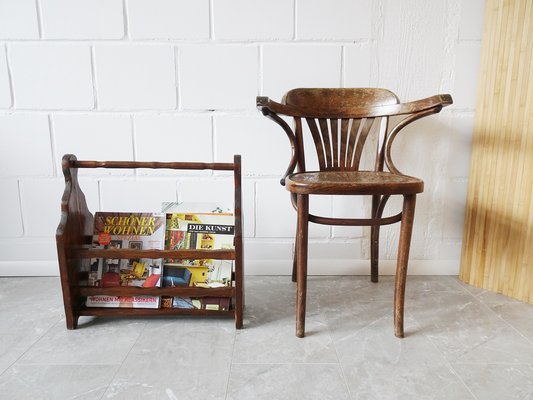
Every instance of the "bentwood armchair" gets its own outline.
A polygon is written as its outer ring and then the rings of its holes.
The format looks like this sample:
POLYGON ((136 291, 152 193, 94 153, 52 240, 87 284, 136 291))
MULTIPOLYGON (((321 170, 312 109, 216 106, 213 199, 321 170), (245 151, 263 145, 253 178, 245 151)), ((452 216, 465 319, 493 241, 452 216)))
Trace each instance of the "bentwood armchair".
POLYGON ((395 94, 385 89, 344 89, 294 89, 285 94, 281 103, 274 102, 267 97, 257 97, 257 105, 264 115, 276 122, 287 134, 292 150, 292 157, 288 168, 280 182, 291 194, 292 203, 297 212, 297 227, 293 268, 293 281, 297 282, 296 336, 304 338, 307 277, 308 222, 330 225, 357 226, 371 226, 371 282, 378 282, 379 226, 400 222, 400 232, 395 282, 394 305, 394 324, 396 337, 403 337, 404 298, 408 259, 415 207, 416 195, 423 191, 424 183, 420 179, 402 174, 396 167, 391 158, 391 146, 398 133, 411 122, 438 112, 444 107, 453 103, 451 96, 446 94, 402 104, 395 94), (309 213, 309 195, 367 195, 372 197, 371 217, 367 219, 355 218, 338 218, 318 216, 309 213), (403 196, 403 210, 396 215, 383 217, 384 208, 391 195, 403 196), (373 144, 377 147, 371 152, 375 158, 372 170, 363 170, 361 159, 365 147, 373 144), (309 153, 316 153, 319 169, 315 171, 307 171, 306 164, 309 153), (304 135, 311 135, 315 151, 304 147, 304 135), (295 123, 293 128, 279 115, 293 117, 295 123), (389 126, 390 117, 394 117, 395 123, 389 126), (368 139, 373 135, 378 136, 373 140, 368 139))

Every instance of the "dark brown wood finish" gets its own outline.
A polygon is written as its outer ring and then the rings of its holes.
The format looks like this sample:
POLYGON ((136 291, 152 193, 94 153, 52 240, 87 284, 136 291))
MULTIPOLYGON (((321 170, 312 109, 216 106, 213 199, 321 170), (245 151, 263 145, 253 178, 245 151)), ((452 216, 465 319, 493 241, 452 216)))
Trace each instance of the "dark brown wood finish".
POLYGON ((141 162, 123 161, 78 161, 74 155, 64 155, 62 163, 65 180, 65 189, 61 203, 61 219, 56 234, 58 256, 67 328, 76 329, 79 316, 144 316, 178 315, 223 316, 234 317, 237 329, 242 328, 244 303, 243 288, 242 222, 241 157, 236 155, 233 163, 141 162), (184 170, 201 170, 205 169, 234 171, 235 203, 235 250, 172 250, 92 249, 93 217, 87 207, 84 195, 78 184, 77 177, 78 168, 146 168, 184 170), (156 288, 120 287, 106 288, 79 286, 80 277, 78 273, 81 259, 95 257, 119 258, 123 259, 150 258, 218 259, 235 260, 234 286, 226 288, 200 288, 190 287, 156 288), (224 311, 175 309, 90 308, 83 306, 83 296, 100 294, 128 296, 139 295, 202 297, 229 297, 234 299, 230 310, 224 311))
POLYGON ((289 139, 293 154, 281 182, 291 193, 292 204, 297 211, 297 227, 292 279, 297 282, 296 336, 303 337, 305 333, 305 307, 306 297, 308 222, 332 225, 371 226, 371 282, 378 282, 379 233, 380 226, 401 221, 394 302, 394 323, 396 336, 403 337, 404 297, 410 241, 413 223, 416 194, 421 193, 424 187, 422 180, 402 174, 393 163, 391 156, 392 143, 400 131, 411 122, 438 112, 444 107, 452 103, 451 95, 438 95, 407 103, 401 103, 395 94, 385 89, 364 88, 360 89, 295 89, 288 92, 280 104, 265 97, 257 97, 257 105, 263 114, 281 126, 289 139), (309 214, 309 195, 372 195, 371 218, 334 218, 309 214), (310 134, 314 144, 314 153, 319 166, 319 171, 307 171, 305 165, 307 157, 303 138, 304 134, 310 134), (396 215, 383 217, 384 208, 391 195, 402 195, 404 199, 403 211, 396 215), (373 151, 375 158, 372 171, 361 170, 361 163, 365 149, 373 143, 376 147, 373 151), (278 115, 292 116, 295 121, 295 131, 278 115), (399 121, 390 129, 388 119, 397 115, 399 121), (302 118, 306 121, 308 130, 304 132, 302 118), (367 140, 376 133, 377 141, 367 140))

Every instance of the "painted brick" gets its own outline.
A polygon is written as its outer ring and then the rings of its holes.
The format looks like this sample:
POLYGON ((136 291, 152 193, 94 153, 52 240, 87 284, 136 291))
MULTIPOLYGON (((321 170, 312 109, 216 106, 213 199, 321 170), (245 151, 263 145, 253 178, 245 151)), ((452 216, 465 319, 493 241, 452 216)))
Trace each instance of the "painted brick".
POLYGON ((95 47, 96 82, 97 90, 98 107, 102 109, 174 109, 176 105, 176 95, 174 53, 171 46, 163 45, 100 45, 95 47))
POLYGON ((0 39, 39 39, 36 3, 34 0, 18 0, 14 1, 10 0, 0 0, 0 39))
MULTIPOLYGON (((232 179, 223 179, 219 180, 207 179, 208 180, 188 181, 183 181, 179 183, 179 192, 178 197, 180 201, 187 202, 208 202, 210 203, 217 202, 232 209, 234 202, 234 188, 232 179)), ((242 199, 243 233, 244 237, 250 237, 254 236, 255 228, 255 204, 254 181, 243 180, 241 189, 242 199)))
MULTIPOLYGON (((54 237, 60 220, 60 209, 61 199, 65 186, 64 180, 60 178, 54 179, 25 179, 21 181, 20 186, 23 216, 25 231, 25 236, 32 237, 54 237)), ((98 201, 97 192, 97 181, 82 181, 80 185, 85 194, 89 209, 93 210, 98 201)))
POLYGON ((348 260, 356 260, 361 258, 361 241, 355 241, 353 242, 331 243, 313 243, 309 248, 308 256, 310 259, 331 260, 337 260, 341 259, 348 260))
POLYGON ((177 201, 177 189, 175 180, 124 180, 109 179, 100 181, 101 205, 102 211, 143 212, 160 212, 162 202, 170 202, 177 201))
MULTIPOLYGON (((247 259, 254 260, 284 260, 282 261, 292 260, 294 243, 291 241, 279 242, 275 242, 260 240, 252 240, 245 241, 245 247, 246 251, 245 255, 247 259)), ((291 273, 292 264, 287 266, 288 268, 284 273, 291 273)), ((269 273, 264 270, 265 275, 269 273)), ((258 274, 262 274, 259 271, 258 274)))
POLYGON ((341 47, 336 45, 301 45, 265 45, 263 51, 263 94, 277 101, 290 89, 301 87, 340 87, 341 77, 340 73, 341 67, 341 47))
POLYGON ((477 83, 480 64, 480 55, 481 47, 478 43, 473 45, 469 44, 464 45, 459 44, 456 50, 455 75, 453 90, 454 108, 467 109, 474 110, 476 105, 477 83))
MULTIPOLYGON (((333 206, 333 217, 342 218, 370 218, 370 211, 364 201, 365 197, 359 196, 332 196, 333 206)), ((360 226, 333 226, 333 238, 354 238, 363 236, 363 228, 360 226)))
MULTIPOLYGON (((207 116, 157 115, 139 115, 134 118, 135 143, 136 153, 135 159, 141 161, 207 162, 212 162, 212 129, 211 118, 207 116)), ((163 170, 145 170, 137 170, 137 175, 170 174, 176 175, 183 171, 163 170)), ((194 171, 195 173, 205 174, 205 172, 194 171)))
POLYGON ((19 237, 23 235, 22 215, 20 203, 18 184, 17 180, 11 179, 7 180, 2 178, 0 181, 0 186, 2 194, 2 207, 0 207, 0 220, 3 222, 0 225, 0 237, 19 237))
POLYGON ((57 250, 55 237, 51 238, 5 238, 0 239, 0 262, 5 261, 36 261, 37 266, 44 260, 57 260, 57 250), (31 248, 31 252, 27 250, 31 248))
POLYGON ((383 6, 384 29, 383 38, 378 46, 379 68, 379 87, 390 89, 398 95, 401 101, 410 101, 430 96, 439 93, 441 83, 445 70, 443 66, 449 61, 446 55, 446 41, 448 24, 446 19, 447 3, 439 1, 411 0, 385 0, 383 6))
POLYGON ((256 116, 226 115, 215 118, 216 145, 215 149, 216 155, 216 161, 225 162, 232 160, 234 154, 242 154, 242 172, 246 175, 279 175, 285 172, 291 157, 290 144, 284 132, 274 123, 258 113, 256 116))
POLYGON ((472 137, 474 122, 474 113, 473 113, 456 115, 450 114, 443 114, 441 118, 443 125, 441 134, 447 139, 449 151, 447 165, 446 177, 468 177, 471 154, 472 137))
POLYGON ((12 103, 11 98, 11 89, 9 79, 7 61, 6 55, 4 47, 0 47, 0 108, 7 108, 11 107, 12 103))
POLYGON ((30 43, 11 44, 8 53, 12 72, 15 103, 16 108, 33 109, 92 109, 94 104, 91 69, 90 52, 89 46, 85 45, 30 43))
MULTIPOLYGON (((54 138, 56 150, 56 161, 59 172, 61 168, 61 159, 64 154, 75 154, 79 160, 133 160, 133 150, 132 125, 129 116, 98 114, 60 114, 52 116, 54 138)), ((116 173, 121 174, 131 174, 131 170, 81 169, 78 174, 83 175, 116 173)))
POLYGON ((179 65, 178 69, 182 108, 187 109, 232 109, 255 108, 255 98, 257 94, 258 52, 257 47, 251 46, 226 45, 222 46, 210 45, 200 45, 198 46, 183 46, 179 48, 179 65))
POLYGON ((124 35, 124 18, 121 0, 41 0, 42 32, 44 39, 121 39, 124 35))
POLYGON ((481 40, 483 28, 483 22, 485 10, 485 0, 469 0, 467 1, 461 1, 460 3, 461 11, 460 9, 461 14, 459 24, 459 40, 481 40))
POLYGON ((371 38, 372 7, 372 2, 369 0, 306 0, 297 2, 297 39, 335 39, 339 40, 343 39, 348 40, 371 38))
POLYGON ((458 271, 459 269, 459 261, 461 257, 462 243, 461 241, 452 241, 448 242, 446 241, 441 243, 440 248, 440 254, 439 258, 445 260, 458 260, 458 271))
MULTIPOLYGON (((296 230, 296 213, 291 204, 290 193, 279 184, 279 180, 261 180, 256 183, 256 237, 273 238, 294 238, 296 230)), ((328 215, 331 211, 331 199, 327 196, 318 196, 314 197, 310 197, 310 212, 319 215, 328 215)), ((325 239, 330 236, 330 227, 325 225, 321 225, 310 223, 309 228, 309 237, 315 237, 325 239)))
POLYGON ((13 114, 0 114, 0 134, 2 138, 2 146, 0 146, 0 175, 5 176, 23 176, 32 175, 49 176, 53 174, 53 165, 48 120, 47 115, 13 114))
POLYGON ((378 78, 377 73, 378 69, 376 49, 370 45, 365 45, 357 46, 345 46, 345 87, 376 87, 378 78))
POLYGON ((131 38, 138 39, 151 39, 155 38, 166 39, 209 39, 209 0, 152 0, 148 3, 144 0, 128 0, 127 6, 129 25, 129 34, 131 38))
POLYGON ((270 0, 267 7, 262 0, 216 0, 213 2, 214 12, 214 35, 215 39, 252 39, 267 40, 292 39, 293 35, 293 29, 294 9, 292 1, 282 0, 270 0))

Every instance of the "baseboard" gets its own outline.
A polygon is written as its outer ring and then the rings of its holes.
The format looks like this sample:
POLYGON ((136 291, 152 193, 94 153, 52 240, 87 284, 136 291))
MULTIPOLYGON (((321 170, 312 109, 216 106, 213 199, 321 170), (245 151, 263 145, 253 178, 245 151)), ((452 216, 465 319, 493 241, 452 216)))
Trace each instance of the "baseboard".
MULTIPOLYGON (((369 275, 370 271, 370 260, 358 260, 352 261, 343 259, 339 260, 331 259, 329 260, 309 260, 308 271, 309 275, 369 275)), ((459 260, 410 260, 408 268, 408 275, 457 275, 459 272, 459 260)), ((291 274, 292 268, 292 261, 280 260, 250 260, 245 265, 245 274, 254 275, 287 275, 291 274)), ((396 268, 396 260, 380 260, 379 265, 379 275, 394 275, 396 268)))
MULTIPOLYGON (((309 260, 308 271, 310 275, 369 275, 370 264, 369 260, 357 260, 353 261, 342 259, 330 259, 326 260, 309 260)), ((57 261, 0 261, 0 276, 59 276, 59 271, 57 261)), ((457 275, 459 271, 459 260, 410 260, 408 270, 408 275, 457 275)), ((255 260, 245 260, 245 275, 290 275, 292 270, 292 260, 255 260)), ((379 264, 379 275, 394 275, 396 266, 396 260, 381 260, 379 264)))
POLYGON ((0 261, 0 276, 59 276, 59 269, 57 261, 0 261))

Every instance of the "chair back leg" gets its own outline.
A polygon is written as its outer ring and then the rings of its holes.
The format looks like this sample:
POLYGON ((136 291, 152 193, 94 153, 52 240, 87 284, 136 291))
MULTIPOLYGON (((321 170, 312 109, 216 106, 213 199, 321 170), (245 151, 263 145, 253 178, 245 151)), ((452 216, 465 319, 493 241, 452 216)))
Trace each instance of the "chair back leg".
POLYGON ((405 195, 404 197, 401 222, 397 261, 397 267, 395 281, 394 308, 394 317, 395 335, 400 338, 404 338, 404 307, 405 289, 408 263, 411 237, 412 233, 416 199, 416 195, 405 195))
POLYGON ((295 254, 296 262, 297 293, 296 306, 296 336, 302 338, 305 334, 306 291, 307 287, 307 264, 308 242, 308 229, 309 195, 298 194, 297 199, 297 225, 296 248, 295 254))
POLYGON ((292 275, 292 282, 297 282, 297 276, 296 272, 297 266, 297 249, 298 245, 297 243, 298 233, 298 229, 296 232, 295 239, 294 252, 293 256, 292 275))
MULTIPOLYGON (((379 254, 379 225, 371 226, 370 244, 371 262, 371 282, 378 282, 379 272, 378 266, 379 254)), ((372 205, 371 218, 378 218, 378 212, 380 196, 375 194, 372 198, 372 205)))

